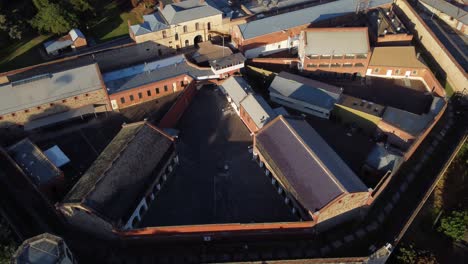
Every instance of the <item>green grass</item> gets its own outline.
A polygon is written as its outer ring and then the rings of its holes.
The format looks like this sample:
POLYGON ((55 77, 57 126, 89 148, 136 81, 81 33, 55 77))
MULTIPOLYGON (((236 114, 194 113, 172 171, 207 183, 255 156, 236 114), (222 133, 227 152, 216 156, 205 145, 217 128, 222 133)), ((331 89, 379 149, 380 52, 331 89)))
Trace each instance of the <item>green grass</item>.
POLYGON ((452 87, 448 82, 447 80, 445 84, 445 89, 447 97, 451 97, 454 93, 454 91, 452 87))
POLYGON ((113 39, 128 34, 128 29, 127 20, 130 20, 131 24, 135 24, 140 23, 140 18, 135 12, 121 11, 120 7, 114 2, 112 2, 103 7, 102 11, 98 12, 103 19, 99 21, 92 27, 88 30, 95 36, 97 42, 99 43, 113 39))
POLYGON ((38 47, 41 47, 41 44, 51 36, 49 35, 32 36, 26 37, 22 40, 13 42, 9 45, 1 49, 0 50, 0 72, 2 72, 31 65, 40 63, 44 61, 39 52, 38 47))

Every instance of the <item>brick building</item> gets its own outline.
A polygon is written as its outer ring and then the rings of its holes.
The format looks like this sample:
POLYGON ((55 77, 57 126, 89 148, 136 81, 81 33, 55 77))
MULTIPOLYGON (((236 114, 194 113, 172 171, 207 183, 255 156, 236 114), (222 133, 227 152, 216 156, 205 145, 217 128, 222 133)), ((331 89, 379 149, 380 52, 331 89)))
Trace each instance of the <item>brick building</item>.
POLYGON ((265 174, 273 174, 273 181, 277 185, 279 193, 285 193, 288 202, 293 207, 293 211, 302 219, 312 220, 316 223, 327 222, 332 225, 351 219, 360 215, 361 211, 372 199, 369 190, 355 174, 308 123, 302 119, 279 116, 254 135, 254 158, 258 161, 260 166, 265 168, 265 174))
POLYGON ((269 122, 273 120, 277 116, 273 109, 269 105, 260 95, 248 94, 240 103, 240 117, 252 134, 256 132, 263 127, 269 122))
POLYGON ((73 66, 69 68, 61 69, 55 67, 56 71, 46 67, 37 70, 33 69, 18 73, 14 73, 2 78, 2 82, 0 82, 0 127, 6 127, 16 125, 22 126, 26 125, 25 129, 33 129, 42 126, 48 125, 69 119, 97 112, 110 111, 111 109, 100 71, 97 64, 92 63, 81 66, 73 66))
MULTIPOLYGON (((299 35, 301 31, 311 26, 318 27, 329 27, 341 25, 355 15, 357 7, 357 2, 351 3, 346 0, 339 0, 294 11, 249 22, 233 27, 231 35, 235 46, 244 53, 247 58, 252 58, 266 55, 299 47, 299 35)), ((377 1, 372 1, 365 7, 368 9, 390 4, 392 1, 381 0, 377 1)))
POLYGON ((379 8, 372 10, 367 13, 369 24, 370 37, 375 46, 386 46, 397 45, 401 46, 410 44, 413 38, 413 36, 393 11, 392 8, 379 8))
POLYGON ((147 210, 149 205, 154 199, 161 186, 173 172, 178 163, 178 159, 173 138, 146 122, 140 122, 125 125, 70 191, 58 207, 70 224, 93 233, 109 236, 114 229, 125 230, 135 228, 141 220, 142 216, 147 210))
POLYGON ((269 88, 270 97, 272 101, 287 107, 312 115, 328 119, 335 104, 339 99, 342 93, 342 89, 338 87, 286 72, 280 72, 273 80, 269 88))
POLYGON ((161 55, 171 53, 181 48, 190 47, 200 42, 209 40, 220 31, 225 31, 223 28, 223 13, 202 0, 187 0, 185 1, 174 1, 174 3, 166 5, 161 1, 158 11, 152 14, 143 16, 144 23, 136 25, 129 25, 129 33, 131 38, 137 43, 141 43, 147 41, 152 41, 158 44, 158 54, 161 55))
POLYGON ((58 55, 60 51, 70 48, 74 50, 74 49, 78 49, 87 46, 87 42, 86 38, 82 32, 78 29, 71 29, 68 34, 58 39, 45 42, 44 47, 48 55, 58 55))
POLYGON ((298 53, 300 61, 298 67, 301 71, 314 73, 333 72, 359 75, 364 77, 371 55, 371 51, 369 42, 368 31, 367 27, 361 27, 357 28, 315 28, 302 31, 299 38, 299 46, 298 53))

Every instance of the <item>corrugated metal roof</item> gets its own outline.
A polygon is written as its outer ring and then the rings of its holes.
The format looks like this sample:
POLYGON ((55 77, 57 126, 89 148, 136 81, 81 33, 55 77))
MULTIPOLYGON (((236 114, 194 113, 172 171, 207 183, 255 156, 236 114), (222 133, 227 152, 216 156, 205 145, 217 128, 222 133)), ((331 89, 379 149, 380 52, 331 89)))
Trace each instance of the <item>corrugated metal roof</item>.
POLYGON ((401 46, 399 47, 376 47, 373 49, 372 56, 369 63, 369 66, 379 66, 398 67, 421 68, 427 68, 427 66, 418 59, 416 55, 415 47, 411 46, 401 46))
POLYGON ((278 170, 274 172, 286 183, 289 190, 302 204, 305 208, 312 212, 322 208, 334 199, 343 193, 362 192, 366 192, 367 188, 362 182, 309 124, 302 119, 280 116, 274 120, 263 129, 259 133, 255 135, 257 147, 268 163, 272 163, 272 167, 278 170))
MULTIPOLYGON (((359 0, 340 0, 306 8, 299 10, 282 14, 281 15, 273 16, 243 24, 238 26, 244 39, 248 39, 268 34, 311 23, 329 19, 341 16, 355 12, 359 0)), ((386 4, 390 4, 393 0, 374 0, 369 2, 369 8, 371 8, 386 4)))
POLYGON ((197 0, 187 0, 177 3, 173 3, 165 6, 161 12, 168 24, 176 24, 198 19, 212 16, 217 15, 221 15, 222 13, 221 11, 209 5, 208 3, 197 0))
POLYGON ((383 115, 382 120, 411 134, 411 135, 416 136, 421 133, 433 118, 431 115, 423 114, 425 115, 419 115, 402 110, 392 107, 387 107, 383 115))
POLYGON ((43 44, 48 54, 58 50, 71 46, 73 43, 70 36, 70 39, 65 38, 65 39, 62 38, 50 41, 48 41, 43 44))
POLYGON ((143 122, 125 125, 99 156, 97 159, 71 190, 64 199, 64 203, 72 203, 81 202, 111 220, 126 220, 131 214, 144 193, 154 181, 157 174, 154 171, 160 163, 166 163, 165 155, 173 145, 173 141, 159 131, 151 127, 143 122))
POLYGON ((186 74, 194 77, 209 76, 214 74, 211 68, 197 68, 187 63, 184 55, 179 55, 164 59, 136 65, 103 74, 103 79, 105 83, 108 93, 112 94, 137 87, 169 78, 186 74))
POLYGON ((333 109, 334 105, 340 98, 342 91, 340 88, 327 84, 285 72, 282 72, 275 77, 269 88, 270 93, 275 93, 314 105, 330 110, 333 109))
POLYGON ((26 138, 7 148, 10 155, 23 170, 25 174, 29 176, 32 181, 38 186, 46 184, 55 178, 59 177, 61 175, 61 171, 52 163, 36 145, 27 138, 26 138))
POLYGON ((247 82, 242 77, 238 76, 232 76, 222 83, 222 87, 233 101, 236 105, 238 107, 239 107, 241 102, 249 93, 253 93, 253 91, 247 82))
POLYGON ((422 2, 458 20, 464 23, 464 24, 468 24, 468 12, 467 12, 461 8, 455 6, 448 2, 444 0, 419 0, 422 2))
POLYGON ((241 105, 249 115, 259 129, 272 120, 276 117, 276 113, 273 110, 268 104, 261 96, 257 95, 250 94, 241 101, 241 105))
POLYGON ((159 12, 155 12, 155 13, 143 16, 144 22, 140 24, 130 26, 130 28, 134 34, 135 35, 137 36, 146 34, 169 28, 169 27, 159 12))
POLYGON ((10 113, 63 99, 71 97, 92 91, 102 89, 99 71, 96 64, 94 63, 88 65, 48 74, 42 74, 24 79, 20 79, 0 86, 0 115, 10 113))
POLYGON ((334 55, 357 54, 367 54, 370 50, 367 28, 345 28, 340 28, 340 31, 325 31, 322 29, 310 29, 305 31, 307 44, 305 46, 305 55, 334 55))

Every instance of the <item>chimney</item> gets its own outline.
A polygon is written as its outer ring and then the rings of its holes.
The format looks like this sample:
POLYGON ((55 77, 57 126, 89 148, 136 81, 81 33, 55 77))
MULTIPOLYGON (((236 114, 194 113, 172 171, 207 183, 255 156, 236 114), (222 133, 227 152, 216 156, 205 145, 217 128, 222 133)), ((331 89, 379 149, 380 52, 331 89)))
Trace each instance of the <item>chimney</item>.
POLYGON ((159 9, 162 11, 164 9, 165 5, 163 1, 159 1, 159 9))

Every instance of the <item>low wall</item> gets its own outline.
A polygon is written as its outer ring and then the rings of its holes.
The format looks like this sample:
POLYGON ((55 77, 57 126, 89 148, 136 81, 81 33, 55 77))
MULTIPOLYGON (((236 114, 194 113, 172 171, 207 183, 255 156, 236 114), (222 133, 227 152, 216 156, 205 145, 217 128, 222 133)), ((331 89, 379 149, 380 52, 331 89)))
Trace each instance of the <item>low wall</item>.
POLYGON ((460 92, 467 88, 467 76, 464 70, 426 24, 406 0, 395 0, 394 2, 397 7, 395 9, 406 25, 408 29, 412 31, 415 37, 431 55, 440 66, 442 77, 452 86, 455 91, 460 92))
POLYGON ((187 108, 190 104, 197 90, 196 87, 196 82, 192 81, 189 85, 181 94, 173 105, 161 120, 158 126, 161 128, 171 128, 175 127, 177 123, 187 108))

